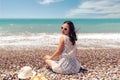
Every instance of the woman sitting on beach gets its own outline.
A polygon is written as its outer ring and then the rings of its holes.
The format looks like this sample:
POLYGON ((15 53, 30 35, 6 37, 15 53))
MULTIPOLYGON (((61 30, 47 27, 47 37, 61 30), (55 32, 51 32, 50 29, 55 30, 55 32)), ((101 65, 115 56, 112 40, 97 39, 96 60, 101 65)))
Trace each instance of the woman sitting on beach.
POLYGON ((75 29, 74 24, 70 21, 65 21, 62 26, 61 28, 62 36, 60 38, 59 44, 57 50, 50 56, 51 55, 46 55, 45 54, 44 59, 46 63, 54 72, 64 74, 69 74, 78 73, 80 68, 80 65, 76 57, 77 50, 76 45, 76 41, 77 41, 75 29), (59 57, 60 55, 60 57, 59 61, 57 61, 53 60, 59 57))

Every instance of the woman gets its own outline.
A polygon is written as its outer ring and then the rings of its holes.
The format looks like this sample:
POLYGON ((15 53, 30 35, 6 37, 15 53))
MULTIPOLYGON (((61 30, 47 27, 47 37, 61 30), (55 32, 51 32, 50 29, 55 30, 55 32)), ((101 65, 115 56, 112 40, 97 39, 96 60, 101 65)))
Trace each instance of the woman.
POLYGON ((69 74, 78 73, 80 68, 80 65, 76 57, 77 50, 76 47, 76 41, 77 41, 75 29, 74 24, 70 21, 65 21, 62 26, 61 28, 62 36, 60 38, 58 47, 56 51, 51 56, 49 55, 44 56, 44 61, 45 59, 46 65, 47 63, 49 67, 52 68, 53 71, 57 73, 65 74, 69 74), (60 57, 59 61, 57 61, 53 60, 59 57, 60 55, 60 57))

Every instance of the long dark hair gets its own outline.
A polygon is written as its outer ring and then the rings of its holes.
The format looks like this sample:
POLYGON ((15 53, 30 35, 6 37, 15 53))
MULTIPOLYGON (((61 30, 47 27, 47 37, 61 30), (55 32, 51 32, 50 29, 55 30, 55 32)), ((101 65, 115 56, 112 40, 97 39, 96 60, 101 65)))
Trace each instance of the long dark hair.
POLYGON ((69 21, 65 21, 63 24, 67 23, 69 26, 69 30, 70 30, 69 34, 69 38, 73 45, 75 44, 75 40, 76 42, 77 40, 75 28, 73 22, 69 21))

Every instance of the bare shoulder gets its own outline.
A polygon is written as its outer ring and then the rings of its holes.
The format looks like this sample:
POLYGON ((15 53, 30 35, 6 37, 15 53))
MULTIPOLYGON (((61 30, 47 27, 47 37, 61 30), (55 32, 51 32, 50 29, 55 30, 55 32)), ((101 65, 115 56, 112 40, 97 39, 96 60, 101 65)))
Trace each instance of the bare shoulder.
POLYGON ((60 41, 64 41, 64 39, 65 35, 61 35, 60 37, 60 41))

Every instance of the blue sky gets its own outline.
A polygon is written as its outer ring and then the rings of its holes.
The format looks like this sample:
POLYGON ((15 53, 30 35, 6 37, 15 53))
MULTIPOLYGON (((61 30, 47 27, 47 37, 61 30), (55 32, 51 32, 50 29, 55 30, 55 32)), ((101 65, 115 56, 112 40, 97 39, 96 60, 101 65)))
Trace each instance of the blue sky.
POLYGON ((0 18, 120 18, 120 0, 0 0, 0 18))

